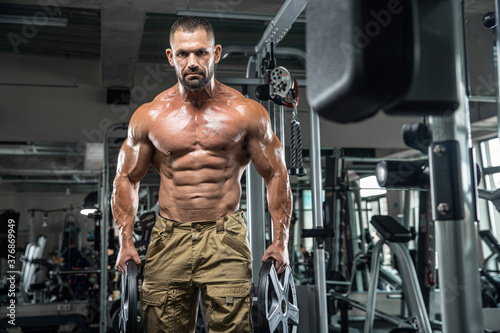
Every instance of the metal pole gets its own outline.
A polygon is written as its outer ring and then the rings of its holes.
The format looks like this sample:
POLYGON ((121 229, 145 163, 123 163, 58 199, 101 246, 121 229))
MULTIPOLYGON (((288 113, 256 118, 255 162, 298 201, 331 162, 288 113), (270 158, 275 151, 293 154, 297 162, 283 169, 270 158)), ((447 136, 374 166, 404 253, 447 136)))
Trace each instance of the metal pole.
MULTIPOLYGON (((500 0, 495 0, 495 13, 497 22, 497 26, 496 26, 494 31, 495 37, 495 50, 496 48, 495 57, 495 62, 496 66, 495 77, 497 85, 496 89, 496 93, 495 100, 497 108, 497 119, 500 119, 500 88, 498 85, 500 81, 500 54, 499 56, 500 48, 500 34, 498 22, 498 16, 500 12, 500 0)), ((497 132, 500 133, 500 122, 497 121, 497 132)))
POLYGON ((258 173, 251 162, 247 169, 246 174, 247 221, 249 242, 251 247, 251 251, 254 259, 252 262, 252 281, 254 285, 258 285, 259 272, 262 265, 261 260, 264 254, 266 248, 265 227, 264 227, 266 219, 265 208, 265 196, 262 194, 265 193, 265 188, 263 178, 258 173))
MULTIPOLYGON (((479 274, 477 232, 477 225, 473 218, 472 178, 470 172, 469 147, 471 146, 469 105, 466 93, 466 73, 465 54, 463 4, 461 0, 454 0, 452 4, 452 16, 455 21, 453 26, 462 28, 454 29, 454 36, 451 42, 455 44, 455 62, 457 81, 457 89, 460 106, 453 114, 444 116, 433 116, 429 117, 434 142, 454 141, 458 143, 458 160, 450 162, 459 167, 460 185, 457 185, 459 193, 446 193, 451 198, 463 195, 463 218, 450 220, 438 219, 434 213, 439 264, 439 277, 441 293, 441 308, 444 333, 459 333, 484 332, 479 274)), ((440 185, 440 180, 432 181, 433 173, 431 172, 432 209, 439 212, 437 206, 446 207, 444 203, 435 202, 440 185)), ((429 151, 430 157, 434 153, 432 147, 429 151)))
POLYGON ((405 300, 412 316, 414 316, 418 326, 418 331, 421 333, 432 333, 432 331, 426 309, 424 300, 421 291, 413 261, 411 258, 406 244, 402 243, 396 243, 388 242, 391 251, 399 260, 398 262, 400 275, 403 282, 402 286, 405 300))
POLYGON ((340 247, 341 237, 340 231, 341 229, 341 223, 343 222, 342 209, 342 195, 339 190, 340 188, 340 180, 342 173, 342 155, 340 149, 334 149, 334 169, 333 173, 335 178, 333 184, 334 189, 333 194, 333 210, 334 214, 332 224, 333 222, 334 234, 333 239, 332 252, 330 258, 330 269, 337 271, 341 271, 340 268, 340 253, 341 245, 340 247))
MULTIPOLYGON (((30 216, 29 231, 29 242, 31 243, 35 242, 35 225, 34 218, 35 212, 33 211, 30 216)), ((61 253, 59 251, 58 255, 59 257, 61 253)))
POLYGON ((128 123, 119 123, 121 124, 116 124, 110 127, 106 133, 104 141, 104 153, 102 185, 102 193, 100 193, 100 197, 102 213, 102 219, 100 222, 100 270, 101 268, 100 277, 100 333, 105 333, 107 330, 107 289, 108 255, 107 251, 108 245, 108 236, 107 227, 109 224, 109 213, 110 205, 109 196, 110 192, 109 175, 109 137, 112 132, 118 129, 128 129, 128 123))
MULTIPOLYGON (((309 111, 310 118, 311 174, 313 217, 315 228, 323 228, 322 193, 322 181, 321 158, 320 133, 320 124, 318 115, 311 108, 309 111)), ((319 329, 318 333, 328 333, 328 313, 326 297, 327 292, 326 287, 325 258, 325 252, 323 246, 319 247, 317 241, 315 243, 315 253, 314 257, 315 263, 315 280, 317 288, 316 290, 318 306, 318 315, 319 319, 318 324, 319 329)))
POLYGON ((279 109, 280 129, 280 141, 283 147, 283 154, 285 157, 285 113, 284 106, 280 104, 279 109))
POLYGON ((374 246, 372 254, 371 263, 371 269, 369 286, 367 298, 366 314, 364 328, 364 333, 373 333, 373 326, 375 313, 377 292, 378 281, 379 277, 380 263, 380 255, 384 242, 381 240, 374 246))
POLYGON ((409 230, 412 219, 412 215, 411 217, 412 212, 411 208, 412 200, 411 201, 412 195, 412 191, 410 190, 404 190, 403 195, 403 201, 404 205, 403 209, 404 209, 403 221, 403 225, 407 230, 408 228, 409 230))
MULTIPOLYGON (((246 191, 247 213, 247 226, 249 243, 251 248, 252 255, 254 259, 252 262, 252 281, 254 285, 258 285, 258 280, 260 268, 262 264, 261 259, 263 256, 266 248, 265 225, 266 218, 265 209, 265 196, 262 194, 265 193, 265 187, 263 179, 258 173, 252 163, 250 163, 246 171, 246 191)), ((252 72, 255 72, 255 60, 254 56, 250 56, 247 64, 246 79, 249 79, 252 72)))

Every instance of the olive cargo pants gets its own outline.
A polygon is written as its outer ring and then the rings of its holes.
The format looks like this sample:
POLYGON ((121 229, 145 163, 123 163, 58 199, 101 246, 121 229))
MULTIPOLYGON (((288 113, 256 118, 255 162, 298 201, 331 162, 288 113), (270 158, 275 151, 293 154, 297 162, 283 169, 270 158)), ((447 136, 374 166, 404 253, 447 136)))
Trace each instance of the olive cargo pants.
POLYGON ((145 275, 140 297, 142 305, 144 329, 146 333, 189 333, 194 332, 198 311, 200 290, 209 332, 225 332, 240 333, 253 332, 251 313, 252 302, 251 287, 251 263, 252 259, 246 234, 246 224, 241 211, 216 220, 180 223, 158 216, 152 235, 152 239, 147 252, 145 268, 145 275))

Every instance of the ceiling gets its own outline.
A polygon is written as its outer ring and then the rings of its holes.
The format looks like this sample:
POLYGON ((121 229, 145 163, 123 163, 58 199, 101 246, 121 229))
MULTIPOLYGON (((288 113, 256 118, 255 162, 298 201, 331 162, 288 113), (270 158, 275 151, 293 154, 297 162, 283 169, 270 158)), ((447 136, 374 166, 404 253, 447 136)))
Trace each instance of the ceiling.
MULTIPOLYGON (((108 0, 61 0, 46 3, 63 3, 63 6, 44 6, 39 0, 0 0, 0 17, 18 17, 21 23, 0 23, 0 54, 11 57, 25 56, 29 59, 41 59, 40 64, 31 64, 43 75, 54 72, 44 59, 52 57, 76 61, 79 65, 99 62, 99 66, 92 75, 100 77, 96 82, 79 79, 78 83, 68 82, 67 86, 88 86, 95 90, 110 87, 120 87, 133 88, 138 66, 147 67, 149 63, 154 64, 165 62, 165 48, 169 46, 167 38, 171 24, 180 17, 176 14, 181 9, 196 13, 201 12, 208 16, 216 32, 216 41, 225 47, 236 46, 243 48, 256 46, 269 23, 283 5, 284 0, 168 0, 136 0, 132 1, 108 0), (50 20, 50 24, 45 23, 46 18, 50 20)), ((59 181, 59 186, 95 186, 99 177, 102 152, 99 148, 79 147, 81 142, 53 142, 59 140, 47 140, 21 139, 33 133, 33 129, 17 125, 12 125, 19 134, 14 140, 0 142, 0 185, 16 186, 21 190, 33 190, 33 184, 47 184, 59 181), (68 158, 74 152, 78 152, 76 162, 69 163, 68 158)), ((486 31, 479 21, 485 13, 494 10, 494 0, 465 0, 465 7, 473 41, 480 40, 487 44, 491 41, 487 38, 477 38, 476 34, 484 37, 486 31)), ((279 46, 305 51, 305 13, 302 13, 279 46)), ((482 68, 473 69, 479 74, 471 76, 471 83, 481 95, 492 95, 492 90, 484 89, 491 67, 482 68)), ((81 123, 84 129, 101 120, 103 116, 101 109, 92 119, 66 118, 62 112, 54 115, 54 121, 81 123)), ((218 67, 223 70, 244 73, 248 57, 234 56, 231 62, 222 62, 218 67)), ((492 103, 484 105, 478 102, 473 109, 478 121, 495 115, 496 111, 492 103)), ((305 72, 304 64, 293 58, 285 58, 279 63, 291 68, 303 78, 305 72)), ((473 64, 491 63, 491 57, 483 60, 483 48, 487 47, 483 44, 472 47, 473 64)), ((485 129, 480 134, 487 137, 497 123, 482 121, 485 129)), ((63 136, 63 130, 56 126, 44 131, 63 136)), ((9 110, 3 109, 0 101, 0 122, 4 121, 9 110)), ((9 75, 10 81, 22 82, 24 78, 16 76, 15 72, 9 75)), ((65 94, 72 98, 75 89, 59 89, 65 94)), ((33 101, 27 109, 41 102, 33 101)), ((47 93, 45 98, 58 98, 47 93)), ((1 66, 8 70, 6 63, 1 66)), ((28 119, 38 119, 28 115, 28 119)), ((76 131, 68 128, 69 133, 76 131)), ((17 111, 11 111, 15 117, 17 111)))
MULTIPOLYGON (((69 57, 100 59, 102 63, 102 83, 104 87, 132 87, 135 69, 137 61, 156 61, 165 59, 165 50, 168 46, 168 37, 170 26, 180 17, 176 14, 179 9, 189 13, 215 16, 209 18, 216 32, 217 42, 224 46, 238 45, 244 47, 254 47, 261 38, 268 24, 281 7, 283 1, 277 0, 251 2, 239 0, 187 1, 131 1, 127 2, 102 0, 86 2, 80 1, 66 1, 64 7, 42 7, 35 1, 0 1, 0 15, 20 17, 20 23, 0 23, 0 52, 23 54, 61 55, 69 57), (52 26, 52 21, 65 22, 66 26, 52 26), (238 15, 247 19, 231 19, 232 15, 238 15), (51 22, 46 23, 47 17, 51 22)), ((305 50, 305 22, 295 23, 280 46, 305 50)))
MULTIPOLYGON (((208 15, 216 33, 216 42, 229 50, 232 45, 242 49, 255 47, 269 24, 283 4, 283 0, 260 0, 251 2, 240 0, 216 0, 210 1, 188 0, 153 1, 139 0, 125 2, 117 0, 101 0, 83 1, 71 0, 51 2, 65 4, 60 7, 54 6, 43 6, 41 1, 18 0, 14 1, 0 1, 0 19, 13 18, 19 21, 8 23, 0 20, 0 52, 7 55, 33 57, 40 57, 41 61, 27 72, 46 72, 38 81, 50 81, 51 64, 43 61, 48 57, 82 61, 79 66, 88 66, 86 61, 100 61, 100 82, 96 84, 102 88, 113 87, 133 88, 138 63, 165 63, 165 50, 168 46, 169 27, 179 18, 178 9, 196 15, 208 15)), ((78 147, 81 142, 60 142, 25 140, 0 141, 0 187, 22 191, 66 189, 71 192, 86 192, 98 183, 102 166, 102 147, 78 147)), ((305 50, 305 23, 302 15, 279 46, 305 50)), ((231 61, 218 65, 223 69, 241 71, 246 67, 247 57, 232 55, 231 61)), ((77 73, 73 83, 63 84, 41 83, 38 91, 47 87, 75 87, 79 89, 85 84, 77 73)), ((32 79, 7 75, 7 89, 14 84, 29 89, 32 79)), ((304 64, 293 58, 284 60, 285 65, 298 68, 304 73, 304 64)), ((112 144, 110 161, 115 161, 119 144, 112 144)), ((59 129, 64 126, 64 117, 59 116, 59 129)), ((102 112, 92 122, 98 123, 102 116, 102 112)), ((28 126, 16 126, 16 131, 28 126)), ((70 96, 74 89, 66 89, 70 96)), ((60 137, 66 136, 58 130, 60 137)), ((116 139, 120 141, 121 132, 116 139)))

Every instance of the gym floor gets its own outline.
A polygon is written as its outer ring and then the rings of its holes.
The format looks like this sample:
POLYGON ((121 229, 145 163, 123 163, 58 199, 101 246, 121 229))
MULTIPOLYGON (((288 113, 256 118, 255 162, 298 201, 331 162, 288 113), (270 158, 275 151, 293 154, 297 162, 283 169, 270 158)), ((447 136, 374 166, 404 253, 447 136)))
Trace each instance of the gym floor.
MULTIPOLYGON (((391 331, 393 329, 397 327, 393 325, 384 321, 376 321, 375 320, 373 333, 387 333, 391 331)), ((349 333, 363 333, 364 325, 364 321, 353 321, 349 322, 349 333)), ((341 333, 340 328, 330 326, 329 329, 329 333, 341 333)), ((441 332, 439 331, 432 331, 435 332, 441 332)))

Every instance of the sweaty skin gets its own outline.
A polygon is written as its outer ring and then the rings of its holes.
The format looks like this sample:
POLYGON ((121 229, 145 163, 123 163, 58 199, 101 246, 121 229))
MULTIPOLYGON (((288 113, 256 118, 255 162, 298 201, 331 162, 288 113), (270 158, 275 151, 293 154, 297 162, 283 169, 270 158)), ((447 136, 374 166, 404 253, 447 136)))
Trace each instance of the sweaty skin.
POLYGON ((151 103, 145 104, 136 110, 130 121, 127 138, 120 151, 112 198, 113 215, 120 242, 120 249, 116 266, 123 274, 126 261, 133 260, 140 266, 140 259, 133 243, 132 230, 138 206, 138 193, 140 181, 145 175, 151 162, 161 177, 159 197, 160 213, 163 217, 181 222, 214 219, 236 212, 239 208, 241 193, 240 181, 245 169, 251 160, 265 182, 270 213, 273 221, 274 239, 262 258, 263 262, 272 257, 276 262, 276 268, 279 273, 285 270, 289 263, 287 247, 292 206, 292 196, 281 144, 272 130, 267 111, 256 101, 246 98, 239 92, 213 79, 214 64, 220 60, 221 45, 214 45, 213 38, 200 28, 192 32, 178 30, 174 35, 171 49, 167 49, 167 56, 171 65, 175 67, 179 83, 157 96, 151 103))

